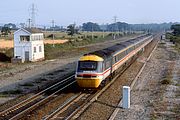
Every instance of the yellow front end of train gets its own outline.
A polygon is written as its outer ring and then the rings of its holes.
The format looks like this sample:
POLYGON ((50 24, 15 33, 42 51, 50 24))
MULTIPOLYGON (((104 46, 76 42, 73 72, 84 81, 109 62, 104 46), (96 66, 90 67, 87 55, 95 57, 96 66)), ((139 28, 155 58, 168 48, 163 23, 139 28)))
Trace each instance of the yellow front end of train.
POLYGON ((98 88, 99 87, 101 83, 101 79, 95 78, 97 79, 87 78, 89 79, 85 78, 76 78, 78 85, 83 88, 98 88))
POLYGON ((102 66, 103 58, 100 57, 95 55, 86 55, 84 56, 83 56, 79 59, 76 72, 76 77, 75 75, 77 83, 81 88, 98 88, 100 85, 103 79, 102 70, 102 66))

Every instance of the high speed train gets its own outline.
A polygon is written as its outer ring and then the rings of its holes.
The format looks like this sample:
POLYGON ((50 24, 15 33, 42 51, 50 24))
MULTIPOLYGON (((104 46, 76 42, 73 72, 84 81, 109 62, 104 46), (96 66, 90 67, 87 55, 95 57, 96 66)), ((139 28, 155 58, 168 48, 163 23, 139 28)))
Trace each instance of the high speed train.
POLYGON ((98 88, 101 84, 104 81, 110 76, 115 74, 118 70, 120 68, 127 63, 127 61, 131 59, 134 56, 144 49, 144 47, 148 44, 153 40, 153 36, 148 34, 135 38, 136 39, 131 39, 127 41, 119 43, 113 46, 100 50, 83 55, 79 60, 77 64, 77 67, 75 77, 77 82, 80 87, 85 88, 98 88))

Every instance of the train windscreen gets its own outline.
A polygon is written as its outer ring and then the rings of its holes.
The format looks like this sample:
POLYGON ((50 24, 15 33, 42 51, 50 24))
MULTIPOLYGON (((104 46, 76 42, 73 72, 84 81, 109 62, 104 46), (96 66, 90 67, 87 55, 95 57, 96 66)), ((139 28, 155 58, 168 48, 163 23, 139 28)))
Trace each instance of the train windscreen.
POLYGON ((96 70, 97 68, 97 62, 93 61, 80 61, 78 65, 78 69, 81 70, 88 70, 86 71, 91 70, 96 70))

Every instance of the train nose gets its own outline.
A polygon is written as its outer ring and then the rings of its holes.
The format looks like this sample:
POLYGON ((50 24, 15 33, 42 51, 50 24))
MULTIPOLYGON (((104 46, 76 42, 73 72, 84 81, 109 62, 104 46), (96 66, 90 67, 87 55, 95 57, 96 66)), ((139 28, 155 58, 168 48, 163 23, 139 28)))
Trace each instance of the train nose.
POLYGON ((96 78, 97 79, 89 78, 85 78, 81 79, 83 78, 79 78, 78 77, 77 82, 80 87, 87 88, 98 88, 101 83, 101 80, 96 78))

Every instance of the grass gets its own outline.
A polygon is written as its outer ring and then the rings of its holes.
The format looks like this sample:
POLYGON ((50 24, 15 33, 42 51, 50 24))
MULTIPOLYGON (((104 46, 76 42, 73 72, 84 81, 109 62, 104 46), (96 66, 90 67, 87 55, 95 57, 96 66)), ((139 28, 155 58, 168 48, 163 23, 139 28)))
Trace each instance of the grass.
POLYGON ((76 48, 82 46, 91 44, 105 41, 109 39, 110 39, 109 36, 104 37, 106 38, 98 37, 93 39, 89 38, 85 38, 82 40, 79 39, 71 40, 63 44, 55 44, 54 48, 53 45, 49 44, 46 44, 45 47, 45 58, 48 59, 53 59, 58 58, 58 55, 59 57, 62 53, 63 52, 67 51, 71 51, 76 48))
POLYGON ((160 43, 158 44, 158 48, 165 48, 164 44, 165 45, 166 44, 160 43))
POLYGON ((110 35, 110 32, 103 32, 105 33, 101 32, 92 32, 94 33, 90 32, 81 32, 78 34, 76 34, 73 36, 66 35, 68 34, 66 32, 62 32, 56 31, 55 32, 49 31, 45 31, 44 33, 45 39, 52 39, 52 34, 54 34, 55 39, 71 39, 80 38, 78 39, 83 38, 85 38, 92 35, 93 34, 95 36, 103 36, 103 33, 106 37, 109 33, 110 35))
POLYGON ((167 39, 171 39, 169 40, 175 44, 174 48, 179 52, 180 52, 180 35, 178 35, 176 36, 171 33, 167 33, 166 36, 167 39))
POLYGON ((20 85, 21 86, 31 87, 34 86, 32 83, 27 83, 20 85))
POLYGON ((11 94, 14 95, 21 94, 23 91, 20 89, 16 89, 14 90, 4 91, 0 93, 2 95, 7 95, 11 94))
POLYGON ((153 114, 151 116, 151 120, 157 120, 157 115, 153 114))
POLYGON ((172 66, 170 67, 167 68, 169 69, 165 69, 163 75, 164 73, 162 80, 159 82, 164 85, 169 85, 173 83, 173 82, 172 78, 173 80, 172 73, 173 69, 172 66))
POLYGON ((0 92, 0 96, 1 98, 5 97, 9 97, 9 95, 1 93, 0 92))

